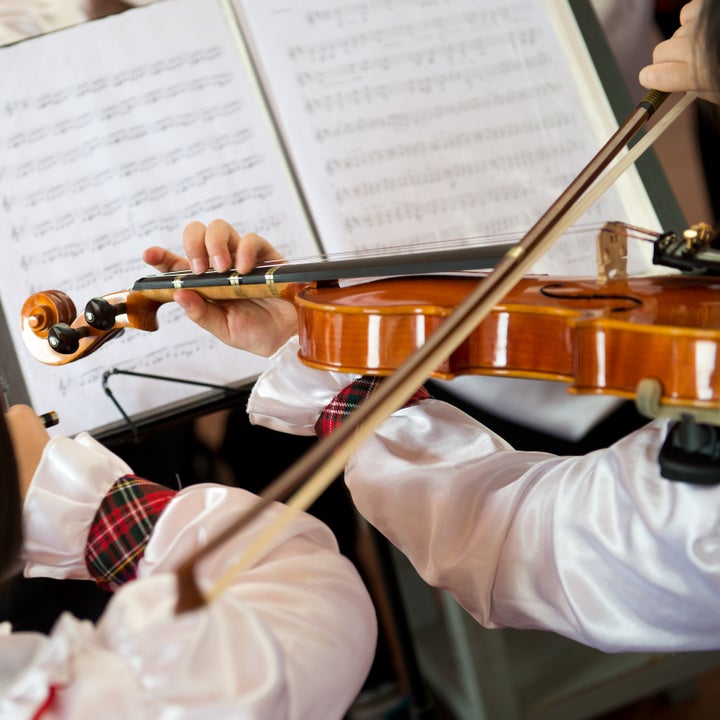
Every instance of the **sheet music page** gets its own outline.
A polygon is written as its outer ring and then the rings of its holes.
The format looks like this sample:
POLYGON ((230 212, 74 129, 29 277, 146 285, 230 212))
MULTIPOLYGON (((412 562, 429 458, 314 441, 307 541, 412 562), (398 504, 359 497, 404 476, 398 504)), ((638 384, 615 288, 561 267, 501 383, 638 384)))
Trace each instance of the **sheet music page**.
MULTIPOLYGON (((577 29, 564 26, 560 5, 572 17, 564 2, 537 0, 307 0, 300 4, 283 0, 235 0, 251 32, 277 110, 323 243, 331 252, 442 241, 461 244, 528 230, 607 140, 616 127, 598 129, 580 95, 577 74, 566 54, 570 45, 557 34, 577 29)), ((598 224, 614 218, 656 230, 657 219, 649 202, 638 208, 637 194, 620 183, 595 204, 576 225, 594 227, 591 233, 561 239, 536 266, 537 272, 595 274, 594 234, 598 224)), ((647 265, 648 255, 643 248, 631 258, 631 269, 647 265)))
MULTIPOLYGON (((488 237, 514 242, 536 222, 618 128, 570 8, 564 0, 268 0, 232 0, 238 5, 271 90, 272 99, 323 244, 331 252, 443 241, 454 245, 488 242, 488 237)), ((467 375, 445 384, 448 390, 509 419, 570 439, 577 439, 621 402, 612 396, 568 396, 565 384, 467 375)), ((595 236, 600 223, 619 219, 652 230, 662 230, 640 178, 632 168, 533 267, 539 273, 596 275, 595 236)), ((647 271, 651 265, 650 248, 629 243, 629 272, 647 271)))
MULTIPOLYGON (((33 403, 39 412, 54 409, 62 418, 58 431, 67 434, 98 428, 122 419, 100 386, 103 373, 112 367, 219 384, 252 378, 265 367, 266 360, 224 346, 185 318, 179 307, 169 302, 159 311, 160 332, 129 331, 86 358, 59 367, 43 365, 32 357, 20 339, 19 320, 23 301, 34 292, 52 288, 68 293, 80 312, 91 297, 129 289, 138 278, 155 272, 140 261, 143 249, 158 244, 182 252, 182 228, 192 220, 228 219, 238 230, 263 232, 287 256, 314 255, 317 249, 248 70, 218 0, 169 0, 0 49, 0 217, 3 229, 0 297, 10 326, 33 403)), ((110 386, 129 415, 155 408, 207 390, 174 383, 119 377, 110 386)))

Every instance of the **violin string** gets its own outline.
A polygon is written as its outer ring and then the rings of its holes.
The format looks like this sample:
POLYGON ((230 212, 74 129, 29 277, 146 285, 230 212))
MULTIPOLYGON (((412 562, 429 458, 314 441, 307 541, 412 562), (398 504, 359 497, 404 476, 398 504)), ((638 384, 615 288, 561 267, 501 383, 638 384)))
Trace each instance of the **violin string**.
MULTIPOLYGON (((487 248, 495 246, 502 247, 518 242, 524 235, 523 230, 489 235, 473 235, 442 240, 429 241, 421 243, 403 244, 373 248, 296 256, 289 259, 284 258, 264 261, 256 266, 256 270, 261 271, 265 269, 281 266, 285 267, 303 263, 324 262, 330 263, 345 260, 362 260, 366 258, 386 257, 401 254, 411 255, 417 253, 437 251, 467 247, 480 247, 487 248)), ((628 229, 627 236, 653 242, 658 236, 658 232, 622 223, 628 229)), ((598 231, 602 225, 597 222, 582 224, 578 224, 566 231, 565 236, 578 236, 598 231)), ((180 274, 175 271, 163 274, 174 276, 180 274)), ((188 270, 181 274, 191 274, 188 270)))
MULTIPOLYGON (((475 235, 415 243, 408 243, 372 248, 366 248, 328 253, 318 253, 263 261, 256 266, 256 270, 303 263, 330 262, 344 260, 360 260, 368 258, 391 256, 402 253, 411 254, 439 250, 444 250, 475 246, 480 247, 504 246, 519 241, 523 235, 523 231, 517 231, 491 235, 475 235)), ((189 271, 172 271, 161 274, 171 276, 190 273, 189 271)), ((598 228, 597 224, 587 226, 598 228)), ((581 232, 580 228, 575 232, 581 232)))
MULTIPOLYGON (((505 247, 516 243, 523 237, 523 233, 519 231, 487 236, 480 235, 421 243, 387 246, 381 248, 343 251, 331 253, 297 256, 290 259, 281 259, 269 260, 257 265, 256 270, 260 271, 278 266, 289 267, 305 263, 332 262, 391 256, 399 254, 412 255, 416 253, 439 251, 464 247, 505 247)), ((659 236, 659 232, 636 226, 622 223, 628 239, 635 239, 647 242, 655 242, 659 236)), ((603 225, 597 223, 577 224, 565 233, 565 236, 579 236, 590 233, 596 234, 603 225)), ((165 274, 177 276, 177 272, 165 274)))
MULTIPOLYGON (((401 254, 409 255, 450 249, 479 247, 490 248, 494 246, 503 247, 520 242, 525 232, 519 230, 489 235, 473 235, 416 243, 409 243, 373 248, 367 248, 327 253, 321 253, 267 260, 257 265, 255 269, 259 271, 280 266, 289 267, 295 264, 342 261, 391 256, 401 254)), ((653 243, 659 236, 658 232, 623 222, 627 237, 653 243)), ((603 225, 593 221, 592 223, 576 224, 563 234, 567 237, 580 236, 591 233, 596 234, 603 225)), ((193 274, 188 270, 162 273, 160 275, 172 276, 193 274)))
MULTIPOLYGON (((310 262, 348 260, 397 255, 401 253, 413 254, 414 253, 470 247, 481 247, 506 246, 520 240, 524 236, 524 231, 520 230, 490 235, 473 235, 428 241, 420 243, 408 243, 379 247, 302 256, 294 256, 289 259, 268 261, 257 267, 271 267, 281 264, 289 264, 310 262)), ((597 230, 601 226, 597 223, 588 223, 571 229, 567 234, 579 234, 597 230)))

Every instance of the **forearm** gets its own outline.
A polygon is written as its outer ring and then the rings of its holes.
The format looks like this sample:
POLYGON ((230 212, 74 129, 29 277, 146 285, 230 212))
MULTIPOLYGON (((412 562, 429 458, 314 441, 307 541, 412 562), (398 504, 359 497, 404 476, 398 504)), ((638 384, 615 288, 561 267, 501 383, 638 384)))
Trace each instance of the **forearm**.
MULTIPOLYGON (((559 458, 548 454, 515 452, 489 430, 452 406, 430 399, 395 412, 349 462, 344 476, 358 510, 408 556, 423 577, 431 584, 447 588, 484 625, 550 629, 606 650, 716 648, 717 598, 720 593, 720 557, 710 551, 718 539, 720 491, 667 481, 659 476, 657 456, 666 433, 666 423, 655 422, 608 449, 578 458, 559 458)), ((272 378, 283 378, 282 393, 275 395, 262 378, 250 403, 251 420, 293 432, 304 431, 313 425, 343 378, 324 379, 315 371, 290 366, 291 347, 279 354, 272 378), (283 402, 289 408, 284 419, 266 417, 281 414, 283 402)))
MULTIPOLYGON (((186 717, 184 707, 260 719, 270 718, 341 717, 361 687, 372 660, 376 635, 375 610, 354 566, 338 552, 335 538, 324 524, 302 513, 264 547, 249 569, 230 577, 229 586, 207 605, 190 613, 177 614, 176 567, 257 502, 257 496, 240 489, 211 484, 190 486, 177 494, 136 478, 122 461, 86 435, 76 440, 56 437, 48 446, 28 492, 24 510, 29 574, 56 577, 92 577, 117 589, 94 632, 61 618, 59 633, 83 640, 73 651, 92 662, 77 660, 77 685, 91 687, 112 675, 111 698, 134 698, 129 704, 159 717, 162 708, 173 706, 178 717, 186 717)), ((274 503, 254 522, 197 565, 197 584, 208 594, 226 570, 251 547, 283 506, 274 503)))
POLYGON ((84 555, 89 532, 96 513, 104 496, 118 479, 132 473, 131 468, 84 432, 74 439, 63 437, 53 438, 46 446, 27 493, 23 509, 25 573, 30 577, 44 576, 56 578, 87 579, 91 577, 85 562, 84 555))

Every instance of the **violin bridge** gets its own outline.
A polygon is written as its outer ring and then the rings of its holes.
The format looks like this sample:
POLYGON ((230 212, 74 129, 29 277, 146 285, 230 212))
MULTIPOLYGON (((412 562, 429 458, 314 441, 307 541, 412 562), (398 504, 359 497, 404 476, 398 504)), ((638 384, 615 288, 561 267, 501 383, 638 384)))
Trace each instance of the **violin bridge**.
POLYGON ((614 221, 605 224, 598 234, 596 244, 598 277, 599 283, 605 283, 611 280, 627 278, 627 228, 623 223, 614 221))

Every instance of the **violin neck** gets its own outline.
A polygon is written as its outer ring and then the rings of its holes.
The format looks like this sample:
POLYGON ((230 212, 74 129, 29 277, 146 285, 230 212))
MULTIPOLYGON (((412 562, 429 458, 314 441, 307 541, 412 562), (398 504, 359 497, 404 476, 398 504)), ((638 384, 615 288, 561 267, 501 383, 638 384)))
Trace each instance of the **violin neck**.
POLYGON ((151 299, 168 301, 176 289, 192 289, 208 297, 219 299, 261 297, 283 297, 291 300, 298 288, 313 283, 335 283, 340 279, 350 279, 442 273, 492 268, 513 245, 480 246, 414 253, 396 253, 360 258, 277 264, 258 268, 243 276, 234 270, 226 272, 209 271, 199 276, 183 271, 140 278, 131 289, 151 299))
POLYGON ((193 290, 208 298, 218 300, 241 299, 282 298, 292 301, 299 289, 307 285, 274 279, 273 267, 262 272, 256 271, 243 275, 235 271, 221 272, 211 271, 198 275, 187 272, 168 273, 140 278, 133 286, 131 292, 140 294, 145 298, 162 303, 172 301, 175 291, 182 289, 193 290))

